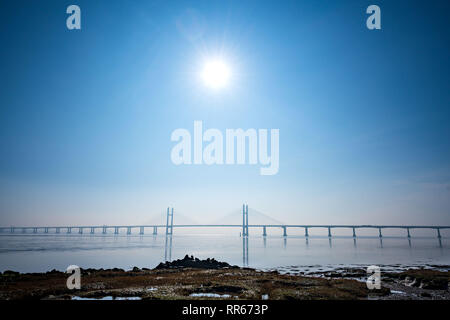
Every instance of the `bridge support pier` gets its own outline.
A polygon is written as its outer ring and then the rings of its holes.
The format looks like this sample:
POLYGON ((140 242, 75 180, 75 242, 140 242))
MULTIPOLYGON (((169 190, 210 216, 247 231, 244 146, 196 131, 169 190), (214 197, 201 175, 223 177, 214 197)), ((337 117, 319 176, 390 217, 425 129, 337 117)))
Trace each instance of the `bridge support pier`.
POLYGON ((127 235, 131 235, 131 227, 127 227, 127 235))
POLYGON ((410 231, 409 227, 408 229, 407 227, 407 237, 410 238, 411 238, 410 231))
POLYGON ((90 233, 93 234, 95 233, 95 228, 91 227, 90 233))
POLYGON ((14 233, 15 232, 15 228, 13 227, 11 227, 10 230, 11 233, 14 233))
POLYGON ((114 234, 119 234, 119 229, 120 228, 116 227, 115 228, 114 234))
POLYGON ((329 226, 328 228, 328 237, 332 238, 330 237, 332 237, 331 231, 331 229, 329 226))
POLYGON ((267 236, 266 227, 267 226, 263 226, 263 236, 266 237, 267 236))
POLYGON ((79 230, 79 234, 83 234, 83 228, 80 227, 79 230))
POLYGON ((140 227, 140 235, 144 235, 144 227, 140 227))
POLYGON ((71 234, 71 229, 73 228, 69 227, 67 229, 67 234, 71 234))
POLYGON ((382 235, 381 228, 377 228, 379 229, 379 236, 381 239, 382 235))
POLYGON ((60 228, 59 227, 55 229, 55 231, 58 235, 60 232, 60 228))
POLYGON ((50 228, 46 227, 45 226, 44 231, 47 235, 48 233, 48 229, 50 228))
POLYGON ((287 237, 287 233, 286 226, 283 226, 283 236, 286 237, 287 237))
POLYGON ((440 240, 441 239, 440 228, 437 228, 437 236, 440 240))
POLYGON ((155 225, 153 228, 153 235, 157 235, 157 228, 155 225))
POLYGON ((352 229, 353 229, 353 238, 356 238, 356 234, 354 226, 352 229))
POLYGON ((102 233, 105 234, 107 233, 107 227, 105 226, 103 226, 102 233))
POLYGON ((305 237, 309 237, 308 229, 309 228, 305 227, 305 237))

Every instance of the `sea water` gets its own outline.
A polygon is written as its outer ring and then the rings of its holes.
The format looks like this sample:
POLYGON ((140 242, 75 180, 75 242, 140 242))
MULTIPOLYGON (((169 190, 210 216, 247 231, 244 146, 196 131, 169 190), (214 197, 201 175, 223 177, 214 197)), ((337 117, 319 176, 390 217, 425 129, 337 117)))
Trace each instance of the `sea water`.
POLYGON ((450 265, 450 238, 444 236, 440 241, 435 237, 413 237, 409 239, 405 237, 356 237, 334 236, 330 238, 323 236, 272 236, 250 235, 247 240, 237 233, 221 234, 210 233, 196 234, 185 234, 178 232, 172 236, 160 235, 63 234, 0 234, 0 271, 11 270, 21 272, 46 272, 54 269, 64 271, 70 265, 76 265, 83 268, 120 268, 128 270, 134 267, 145 268, 153 268, 163 261, 182 258, 187 254, 203 259, 210 258, 240 266, 246 266, 264 270, 270 269, 303 271, 326 270, 343 266, 352 266, 387 265, 400 268, 438 265, 445 266, 450 265))

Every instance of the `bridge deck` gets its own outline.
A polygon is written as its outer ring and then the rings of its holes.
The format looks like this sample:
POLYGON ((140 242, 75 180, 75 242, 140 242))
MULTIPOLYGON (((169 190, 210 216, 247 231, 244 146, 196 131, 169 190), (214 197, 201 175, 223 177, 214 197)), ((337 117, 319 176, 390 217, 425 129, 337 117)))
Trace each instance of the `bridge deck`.
POLYGON ((72 229, 77 229, 79 234, 83 234, 83 229, 90 229, 90 234, 94 234, 96 229, 102 229, 102 234, 107 234, 107 229, 114 229, 114 234, 119 234, 121 229, 127 228, 127 235, 132 234, 132 229, 136 228, 140 229, 139 234, 143 235, 145 232, 145 228, 153 228, 153 234, 156 235, 158 228, 166 228, 166 235, 172 235, 174 228, 213 228, 217 227, 224 228, 230 227, 233 228, 243 228, 242 236, 248 237, 248 228, 263 228, 263 236, 267 236, 267 228, 282 228, 284 237, 287 237, 287 228, 303 228, 305 231, 305 237, 309 237, 308 229, 315 228, 324 228, 328 230, 328 237, 332 237, 331 229, 340 228, 349 228, 353 230, 352 237, 357 238, 356 229, 368 228, 379 229, 379 238, 383 238, 382 229, 407 229, 407 238, 411 238, 410 229, 433 229, 437 231, 437 238, 441 241, 440 229, 449 229, 450 226, 424 225, 301 225, 297 224, 293 225, 281 224, 258 224, 254 225, 246 224, 186 224, 174 225, 168 222, 167 225, 106 225, 98 225, 90 226, 86 225, 80 226, 55 226, 25 227, 0 227, 0 233, 4 233, 5 230, 10 230, 11 235, 15 233, 15 230, 21 230, 23 234, 28 230, 32 229, 34 234, 38 234, 38 230, 44 230, 44 233, 48 234, 50 230, 57 234, 61 233, 61 229, 65 229, 67 234, 72 233, 72 229))
MULTIPOLYGON (((253 225, 249 224, 248 227, 257 227, 264 228, 262 227, 279 228, 387 228, 416 229, 420 228, 431 229, 448 229, 450 226, 443 226, 431 225, 427 226, 417 225, 305 225, 273 224, 257 224, 253 225)), ((91 226, 87 225, 73 226, 28 226, 24 227, 20 226, 0 227, 0 230, 8 230, 12 228, 17 229, 58 229, 68 229, 66 228, 76 229, 81 228, 85 229, 96 228, 94 229, 103 228, 149 228, 156 227, 161 228, 167 226, 159 224, 157 225, 95 225, 91 226)), ((174 224, 173 227, 183 227, 187 228, 206 227, 242 227, 242 224, 188 224, 178 225, 174 224)))
POLYGON ((136 228, 140 228, 140 234, 144 234, 146 228, 153 228, 153 234, 157 234, 157 228, 166 228, 166 235, 171 235, 174 228, 242 228, 242 236, 248 236, 248 228, 262 228, 264 237, 267 235, 267 228, 283 228, 283 236, 287 236, 287 228, 303 228, 305 231, 305 237, 309 236, 308 230, 312 228, 324 228, 328 230, 328 237, 332 236, 331 230, 337 228, 351 228, 353 231, 353 237, 356 237, 356 229, 367 228, 379 229, 379 236, 382 237, 382 229, 392 228, 393 229, 406 229, 408 238, 410 238, 410 229, 433 229, 437 230, 437 235, 439 239, 441 238, 440 229, 450 229, 450 226, 424 225, 347 225, 323 225, 287 224, 248 224, 248 205, 244 204, 242 208, 243 219, 241 224, 173 224, 173 217, 174 209, 167 208, 167 217, 166 224, 138 225, 98 225, 58 226, 20 226, 0 227, 0 233, 10 229, 10 233, 15 233, 15 230, 21 230, 23 234, 28 230, 33 230, 33 233, 38 233, 38 230, 44 230, 45 233, 49 233, 49 230, 60 233, 61 229, 66 229, 66 233, 72 233, 72 229, 78 229, 78 233, 82 234, 84 229, 90 229, 91 234, 95 233, 95 229, 102 229, 102 234, 107 234, 107 229, 114 229, 114 234, 119 234, 120 229, 127 228, 127 234, 131 234, 132 229, 136 228))

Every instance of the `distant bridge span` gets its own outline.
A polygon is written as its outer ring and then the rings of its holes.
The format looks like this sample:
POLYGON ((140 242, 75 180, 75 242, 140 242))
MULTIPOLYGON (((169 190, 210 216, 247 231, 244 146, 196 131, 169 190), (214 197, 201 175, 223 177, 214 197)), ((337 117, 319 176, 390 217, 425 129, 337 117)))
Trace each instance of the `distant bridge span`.
POLYGON ((267 228, 279 228, 283 230, 283 236, 287 237, 287 229, 298 228, 304 229, 305 237, 309 237, 309 229, 318 228, 323 228, 328 230, 328 237, 332 237, 332 229, 340 228, 351 229, 353 237, 356 237, 356 230, 364 228, 375 229, 379 229, 379 237, 382 238, 382 229, 403 229, 407 231, 406 236, 411 238, 410 229, 431 229, 436 230, 438 239, 442 238, 441 237, 440 229, 450 229, 450 226, 424 225, 351 225, 347 224, 343 225, 329 225, 325 224, 317 225, 291 224, 248 224, 248 206, 244 204, 243 209, 243 224, 173 224, 173 207, 171 211, 167 210, 167 219, 166 224, 138 225, 89 225, 67 226, 44 226, 32 227, 28 226, 24 227, 15 226, 5 227, 0 227, 0 233, 26 233, 30 231, 35 234, 40 233, 53 233, 58 234, 62 231, 70 235, 74 229, 76 233, 83 234, 86 229, 90 234, 94 234, 97 229, 101 230, 102 234, 107 234, 108 229, 113 229, 115 234, 119 234, 121 229, 126 229, 128 235, 132 234, 132 229, 139 229, 139 234, 143 235, 146 229, 151 229, 155 236, 158 232, 158 228, 166 228, 166 234, 172 234, 173 228, 242 228, 242 236, 249 236, 248 228, 262 228, 262 236, 267 236, 267 228))
MULTIPOLYGON (((87 225, 77 226, 50 226, 28 227, 0 227, 0 233, 8 233, 12 234, 19 233, 35 233, 51 233, 58 234, 64 231, 69 234, 76 232, 82 235, 86 229, 90 234, 94 234, 96 230, 101 230, 102 234, 107 234, 107 230, 114 230, 114 234, 119 234, 121 229, 126 229, 128 234, 132 234, 132 229, 138 229, 141 235, 145 234, 145 229, 152 229, 153 234, 158 234, 158 228, 166 228, 166 225, 159 224, 157 225, 95 225, 91 226, 87 225)), ((267 236, 267 228, 279 228, 283 230, 283 236, 287 236, 287 229, 298 228, 304 229, 306 238, 309 236, 309 229, 318 228, 328 229, 328 236, 332 237, 332 229, 342 228, 345 229, 352 229, 353 233, 353 237, 356 237, 356 229, 366 228, 379 230, 379 237, 382 237, 381 229, 405 229, 407 232, 407 237, 411 237, 410 229, 433 229, 437 231, 437 237, 441 238, 440 229, 450 229, 450 226, 422 225, 303 225, 297 224, 293 225, 261 224, 250 225, 249 223, 248 228, 262 228, 262 236, 267 236)), ((178 225, 174 224, 171 228, 242 228, 242 225, 236 224, 182 224, 178 225)))

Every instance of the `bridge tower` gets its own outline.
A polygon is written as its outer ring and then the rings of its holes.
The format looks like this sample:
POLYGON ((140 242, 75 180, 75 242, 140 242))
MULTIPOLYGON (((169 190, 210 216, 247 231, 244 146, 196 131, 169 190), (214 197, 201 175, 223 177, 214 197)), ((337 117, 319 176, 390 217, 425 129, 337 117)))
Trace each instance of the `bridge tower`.
POLYGON ((166 235, 172 235, 173 233, 173 213, 174 209, 172 208, 171 207, 171 211, 169 207, 168 206, 167 210, 166 231, 166 235))
POLYGON ((243 204, 243 224, 242 226, 243 230, 242 234, 244 237, 249 235, 248 232, 248 205, 243 204))

